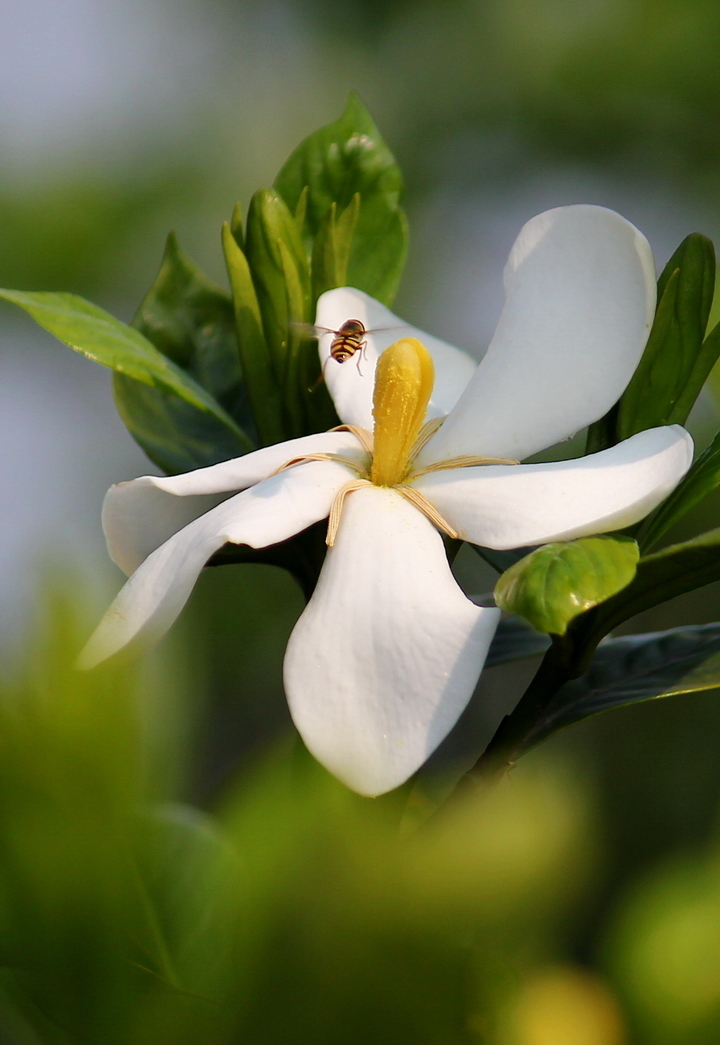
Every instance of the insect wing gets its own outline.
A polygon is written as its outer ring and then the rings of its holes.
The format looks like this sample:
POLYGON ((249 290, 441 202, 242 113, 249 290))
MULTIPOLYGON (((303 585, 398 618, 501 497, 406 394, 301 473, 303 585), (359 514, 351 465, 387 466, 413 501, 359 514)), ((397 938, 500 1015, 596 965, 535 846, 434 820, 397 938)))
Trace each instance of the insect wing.
POLYGON ((298 321, 294 321, 289 324, 293 330, 300 334, 310 338, 318 338, 326 334, 336 335, 337 331, 325 327, 298 321))

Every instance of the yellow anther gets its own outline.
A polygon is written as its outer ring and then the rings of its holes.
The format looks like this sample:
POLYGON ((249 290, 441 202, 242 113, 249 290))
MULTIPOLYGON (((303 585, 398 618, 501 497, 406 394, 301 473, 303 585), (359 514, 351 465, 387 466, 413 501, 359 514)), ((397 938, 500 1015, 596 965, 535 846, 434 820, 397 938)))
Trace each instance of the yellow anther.
POLYGON ((404 338, 392 345, 382 353, 376 367, 373 414, 375 419, 374 438, 374 452, 370 479, 375 485, 390 487, 401 483, 408 473, 410 454, 423 425, 434 382, 434 369, 431 356, 421 342, 413 338, 404 338))

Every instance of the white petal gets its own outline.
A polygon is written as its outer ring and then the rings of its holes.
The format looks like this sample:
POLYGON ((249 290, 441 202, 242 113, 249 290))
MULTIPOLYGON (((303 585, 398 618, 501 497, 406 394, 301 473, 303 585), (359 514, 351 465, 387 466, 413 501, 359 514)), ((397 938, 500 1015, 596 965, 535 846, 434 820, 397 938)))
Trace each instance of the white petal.
POLYGON ((604 415, 622 393, 639 362, 653 318, 656 292, 654 263, 648 242, 636 228, 616 213, 601 207, 581 205, 550 210, 530 220, 521 231, 505 268, 506 303, 491 345, 455 409, 421 456, 422 464, 470 453, 521 460, 567 437, 604 415))
POLYGON ((448 522, 470 542, 497 549, 527 546, 619 529, 642 519, 672 491, 692 463, 693 442, 686 430, 675 425, 646 430, 605 451, 574 460, 543 464, 475 467, 430 473, 417 479, 413 485, 425 495, 448 522))
POLYGON ((156 549, 175 533, 225 499, 229 493, 249 487, 268 477, 288 460, 309 453, 337 453, 361 463, 367 459, 355 436, 347 432, 325 432, 270 446, 238 458, 187 473, 166 477, 146 476, 112 486, 105 497, 102 516, 103 528, 111 558, 126 574, 130 574, 156 549))
POLYGON ((471 696, 499 617, 498 610, 477 608, 464 597, 451 574, 440 535, 424 516, 392 489, 362 488, 347 497, 335 546, 330 549, 316 591, 292 633, 285 659, 285 685, 292 716, 309 750, 331 772, 360 794, 375 795, 394 789, 414 773, 451 729, 471 696))
POLYGON ((436 416, 448 413, 457 401, 476 369, 476 362, 462 351, 406 323, 381 304, 360 290, 346 286, 326 292, 317 301, 316 324, 335 332, 349 319, 360 319, 368 332, 366 350, 341 364, 329 358, 333 333, 319 334, 319 350, 326 381, 340 418, 344 423, 373 428, 372 401, 375 368, 378 356, 388 347, 402 337, 414 337, 420 340, 432 355, 436 370, 436 382, 427 416, 436 416))
POLYGON ((187 600, 201 570, 212 554, 227 542, 259 548, 283 541, 327 516, 337 490, 355 475, 347 467, 333 462, 311 462, 284 471, 229 499, 189 524, 154 551, 136 571, 123 588, 103 618, 81 655, 80 666, 88 669, 127 646, 137 653, 157 641, 173 623, 187 600))

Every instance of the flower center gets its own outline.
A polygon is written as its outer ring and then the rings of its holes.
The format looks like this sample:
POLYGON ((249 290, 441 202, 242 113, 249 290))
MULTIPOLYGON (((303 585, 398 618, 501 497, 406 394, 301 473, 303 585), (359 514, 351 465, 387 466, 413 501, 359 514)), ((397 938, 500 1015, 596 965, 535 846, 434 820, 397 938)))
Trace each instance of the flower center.
POLYGON ((403 338, 384 351, 378 360, 375 377, 373 414, 375 422, 373 455, 370 476, 371 482, 377 486, 392 487, 402 483, 410 469, 411 453, 423 425, 434 382, 434 366, 429 351, 416 338, 403 338))
POLYGON ((403 338, 382 352, 376 366, 373 402, 374 432, 352 425, 341 425, 337 430, 351 431, 370 458, 369 468, 339 454, 322 452, 303 455, 286 461, 277 471, 310 461, 337 461, 355 471, 358 477, 345 483, 335 495, 329 515, 326 543, 332 547, 336 537, 346 497, 360 488, 372 485, 394 489, 427 517, 437 529, 453 538, 463 537, 434 507, 423 493, 409 483, 430 472, 492 464, 519 464, 514 460, 471 455, 442 460, 417 469, 414 464, 418 454, 443 423, 444 417, 423 423, 434 385, 434 366, 429 351, 416 338, 403 338))

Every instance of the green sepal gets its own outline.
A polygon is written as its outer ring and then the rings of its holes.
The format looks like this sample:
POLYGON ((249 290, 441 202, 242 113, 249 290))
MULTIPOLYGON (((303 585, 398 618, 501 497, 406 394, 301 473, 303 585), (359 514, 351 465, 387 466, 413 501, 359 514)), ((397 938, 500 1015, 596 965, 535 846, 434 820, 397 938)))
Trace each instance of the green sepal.
POLYGON ((364 105, 355 94, 350 94, 344 114, 336 121, 316 131, 303 141, 284 164, 274 184, 292 212, 303 209, 304 228, 311 241, 318 235, 332 205, 342 214, 351 204, 357 193, 360 197, 360 206, 345 277, 347 284, 364 291, 387 305, 392 303, 404 265, 407 248, 407 225, 400 206, 403 184, 399 167, 364 105), (305 191, 307 204, 301 203, 305 191))
POLYGON ((310 274, 307 256, 295 219, 281 197, 274 191, 263 189, 253 195, 248 211, 245 238, 245 253, 257 295, 265 338, 278 382, 285 382, 291 323, 307 322, 310 318, 310 274), (288 283, 289 274, 293 284, 292 289, 288 283), (294 295, 291 303, 289 293, 294 295))
POLYGON ((308 186, 304 186, 294 209, 294 218, 301 236, 305 235, 308 195, 308 186))
POLYGON ((317 359, 317 348, 315 340, 308 337, 303 331, 309 305, 307 287, 302 279, 294 258, 283 241, 279 239, 278 244, 286 295, 287 326, 285 366, 282 378, 282 390, 289 436, 298 437, 306 432, 304 404, 307 392, 306 382, 303 378, 309 367, 309 361, 303 358, 305 353, 317 359))
POLYGON ((282 441, 285 437, 280 389, 267 348, 258 300, 246 256, 235 239, 229 225, 225 224, 222 231, 222 241, 226 264, 231 286, 240 360, 245 385, 260 441, 264 446, 282 441))
POLYGON ((495 588, 495 601, 501 609, 523 616, 540 632, 562 636, 574 618, 623 589, 633 579, 640 552, 635 541, 623 535, 589 537, 573 541, 548 544, 538 549, 508 569, 499 579, 495 588))
POLYGON ((648 700, 703 691, 720 687, 720 624, 713 624, 673 629, 666 632, 627 636, 607 641, 599 647, 589 668, 582 676, 567 683, 559 689, 525 737, 518 753, 522 753, 561 729, 604 711, 648 700))
POLYGON ((682 481, 655 512, 647 518, 635 535, 643 552, 650 549, 678 520, 720 485, 720 434, 718 432, 710 445, 696 461, 682 481))
POLYGON ((616 433, 617 442, 651 427, 673 423, 684 423, 716 358, 715 339, 703 350, 703 343, 714 292, 715 278, 715 254, 712 241, 696 233, 686 237, 668 262, 658 282, 658 305, 654 323, 640 363, 619 404, 616 433))
POLYGON ((353 238, 360 210, 360 196, 356 194, 346 209, 337 216, 337 205, 333 202, 321 224, 313 244, 312 263, 312 292, 314 301, 327 290, 347 285, 347 272, 353 238))
POLYGON ((44 292, 32 293, 0 289, 0 297, 19 305, 33 317, 38 324, 69 346, 89 358, 145 385, 167 392, 199 411, 210 415, 248 449, 253 447, 248 437, 211 394, 179 366, 161 352, 137 330, 122 322, 98 307, 73 294, 44 292))
POLYGON ((245 243, 242 209, 241 204, 237 203, 233 209, 230 224, 230 229, 236 242, 241 249, 244 249, 245 243))

